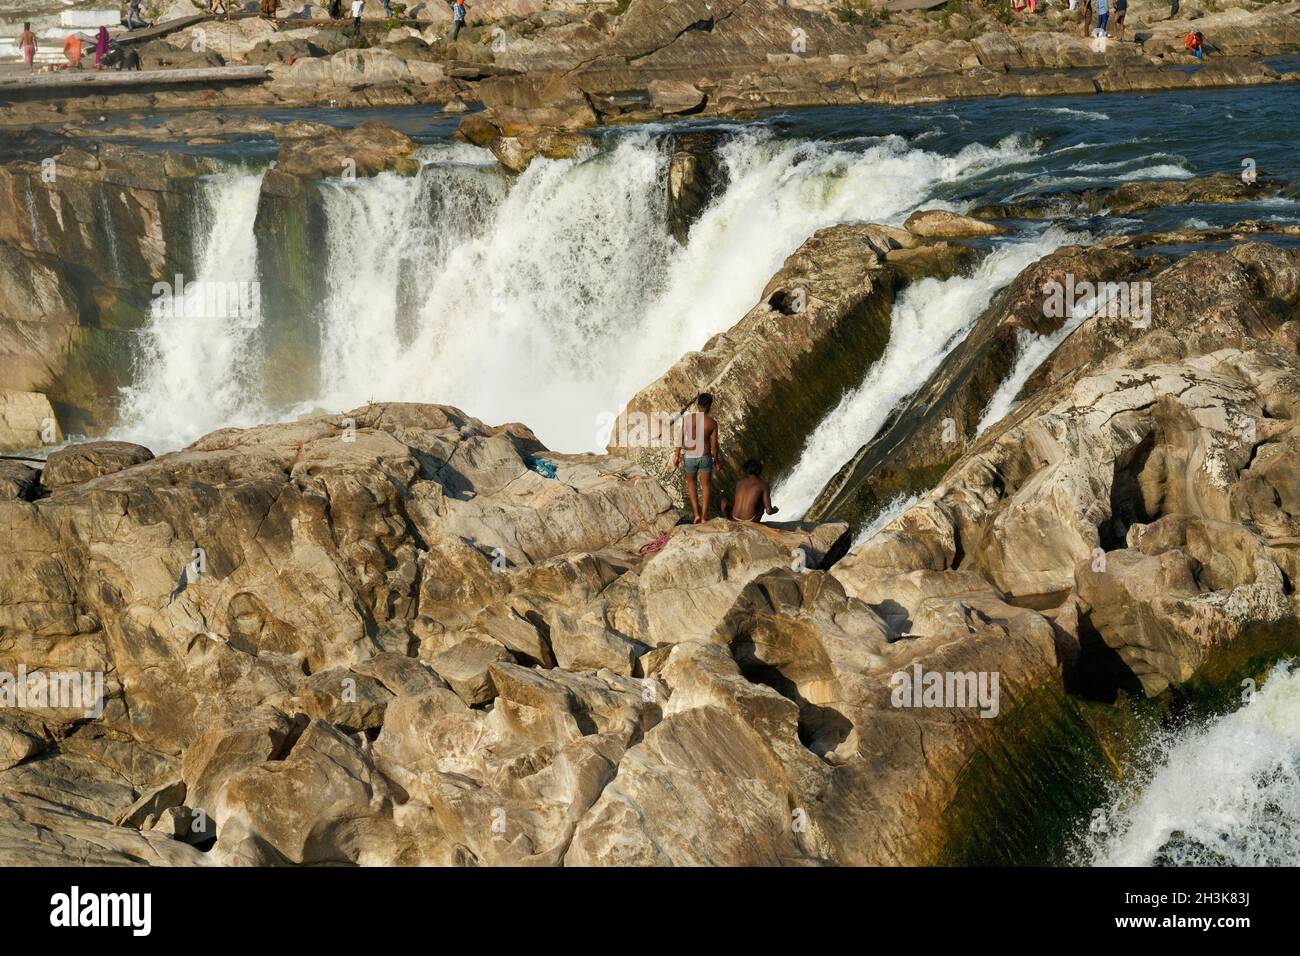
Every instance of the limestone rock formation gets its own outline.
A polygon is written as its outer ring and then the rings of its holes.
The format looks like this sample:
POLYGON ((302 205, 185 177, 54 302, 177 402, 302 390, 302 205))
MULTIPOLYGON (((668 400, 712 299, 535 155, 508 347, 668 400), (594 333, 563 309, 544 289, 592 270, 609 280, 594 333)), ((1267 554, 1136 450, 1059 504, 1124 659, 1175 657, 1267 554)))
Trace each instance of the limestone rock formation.
POLYGON ((411 155, 415 147, 411 139, 395 129, 378 124, 367 124, 347 130, 332 129, 309 139, 295 138, 282 143, 276 169, 281 173, 301 177, 338 176, 347 172, 363 176, 386 170, 411 173, 418 169, 418 163, 411 155))
POLYGON ((908 217, 903 227, 914 235, 925 238, 964 238, 996 235, 1005 231, 1001 227, 969 217, 963 216, 944 210, 917 210, 908 217))
POLYGON ((1130 362, 1192 355, 1279 336, 1300 299, 1296 255, 1275 245, 1253 241, 1223 253, 1195 253, 1171 265, 1102 243, 1087 250, 1066 246, 1028 268, 988 308, 965 339, 881 433, 869 440, 827 485, 808 514, 813 518, 834 517, 862 527, 888 500, 930 488, 945 469, 966 453, 995 393, 1014 365, 1023 333, 1052 335, 1070 321, 1080 325, 1030 375, 1020 393, 1022 398, 1102 363, 1131 343, 1137 350, 1130 362), (1065 303, 1066 289, 1073 289, 1075 301, 1065 303))
POLYGON ((977 573, 1018 605, 1049 609, 1072 605, 1078 617, 1075 641, 1094 634, 1119 653, 1149 694, 1188 680, 1214 652, 1229 648, 1238 657, 1296 631, 1296 603, 1286 584, 1295 565, 1293 520, 1286 504, 1291 482, 1279 464, 1294 453, 1295 356, 1267 343, 1251 349, 1226 348, 1170 363, 1141 361, 1138 346, 1117 354, 1106 368, 1044 390, 979 441, 924 499, 850 554, 833 572, 853 594, 880 597, 899 574, 977 573))
POLYGON ((41 484, 51 491, 63 486, 80 484, 101 476, 111 474, 152 459, 153 455, 149 449, 133 443, 118 441, 95 441, 70 445, 50 453, 41 474, 41 484))
POLYGON ((131 347, 142 316, 148 316, 152 287, 157 278, 186 271, 190 256, 184 227, 193 209, 194 176, 210 170, 205 161, 173 152, 146 152, 105 143, 93 154, 69 147, 44 163, 17 161, 0 166, 0 206, 28 210, 26 215, 0 217, 0 364, 5 368, 5 389, 42 392, 58 405, 61 428, 75 433, 106 417, 111 395, 129 380, 131 347), (112 244, 102 240, 105 233, 122 238, 112 244))
MULTIPOLYGON (((287 424, 218 431, 171 455, 93 444, 56 453, 39 478, 29 466, 0 510, 0 674, 40 675, 47 699, 8 709, 0 726, 0 861, 16 862, 291 865, 887 864, 1042 859, 1044 826, 1087 817, 1090 792, 1066 785, 1102 747, 1072 695, 1160 694, 1168 686, 1231 679, 1244 661, 1296 646, 1296 600, 1298 360, 1286 318, 1298 288, 1293 251, 1256 244, 1186 259, 1157 276, 1156 304, 1173 304, 1180 276, 1220 276, 1203 307, 1123 335, 1106 314, 1083 320, 1012 414, 980 436, 920 503, 852 551, 846 523, 760 525, 722 520, 682 527, 666 487, 627 457, 551 453, 522 424, 488 426, 451 407, 387 404, 287 424), (101 675, 99 700, 49 700, 54 674, 101 675), (1000 814, 996 841, 987 837, 990 806, 1000 814)), ((763 321, 783 322, 793 288, 806 288, 811 321, 832 328, 860 309, 898 253, 927 249, 905 231, 853 225, 814 236, 764 294, 763 321)), ((995 339, 1010 318, 1032 327, 1045 279, 1076 268, 1126 276, 1128 252, 1072 249, 1044 260, 1009 288, 984 334, 995 339)))
POLYGON ((54 411, 47 397, 39 393, 0 389, 0 451, 9 451, 29 449, 58 441, 61 437, 54 411))

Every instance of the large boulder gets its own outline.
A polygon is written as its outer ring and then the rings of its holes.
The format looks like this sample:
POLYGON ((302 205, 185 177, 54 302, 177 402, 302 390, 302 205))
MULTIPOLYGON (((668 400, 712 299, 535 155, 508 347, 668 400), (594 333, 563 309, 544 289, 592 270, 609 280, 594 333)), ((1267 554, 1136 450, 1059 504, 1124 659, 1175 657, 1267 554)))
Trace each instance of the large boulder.
POLYGON ((690 83, 682 81, 654 80, 647 84, 651 105, 666 114, 689 114, 703 110, 707 97, 697 87, 690 83))
POLYGON ((905 228, 914 235, 924 238, 960 238, 983 237, 1000 234, 1006 230, 990 223, 944 210, 918 210, 910 215, 904 224, 905 228))
POLYGON ((968 251, 944 244, 922 246, 909 232, 885 226, 856 224, 827 227, 806 240, 769 282, 757 304, 731 328, 706 342, 629 400, 614 424, 608 450, 634 459, 675 489, 679 484, 672 475, 671 460, 678 420, 702 391, 712 393, 723 456, 737 466, 751 456, 764 461, 766 478, 776 479, 793 460, 809 431, 883 352, 889 338, 889 324, 895 290, 912 276, 956 270, 968 251))
POLYGON ((102 476, 116 473, 133 466, 153 459, 154 455, 148 448, 137 444, 121 441, 93 441, 70 445, 50 453, 47 458, 41 478, 42 485, 50 490, 83 483, 102 476))
POLYGON ((542 126, 573 130, 596 125, 598 118, 588 96, 574 80, 558 74, 530 74, 522 76, 501 76, 488 78, 479 83, 477 93, 492 119, 507 136, 526 128, 542 126))
POLYGON ((305 177, 340 176, 348 173, 364 176, 388 170, 411 174, 419 168, 419 162, 413 156, 415 144, 408 136, 393 128, 377 124, 367 124, 347 130, 336 129, 312 138, 294 138, 283 141, 276 169, 282 175, 305 177))
POLYGON ((1130 527, 1125 547, 1081 563, 1076 575, 1084 625, 1092 628, 1132 671, 1147 695, 1155 696, 1171 685, 1189 682, 1214 656, 1239 649, 1252 629, 1275 624, 1294 629, 1296 619, 1289 604, 1285 575, 1261 538, 1239 524, 1173 513, 1150 524, 1130 527))

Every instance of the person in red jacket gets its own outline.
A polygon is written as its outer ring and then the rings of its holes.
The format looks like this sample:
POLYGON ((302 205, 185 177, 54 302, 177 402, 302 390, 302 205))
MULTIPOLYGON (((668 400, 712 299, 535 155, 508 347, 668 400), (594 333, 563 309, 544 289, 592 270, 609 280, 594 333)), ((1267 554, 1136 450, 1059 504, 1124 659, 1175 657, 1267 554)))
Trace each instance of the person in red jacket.
POLYGON ((1198 59, 1203 59, 1203 35, 1198 31, 1193 33, 1189 33, 1185 40, 1185 47, 1198 59))

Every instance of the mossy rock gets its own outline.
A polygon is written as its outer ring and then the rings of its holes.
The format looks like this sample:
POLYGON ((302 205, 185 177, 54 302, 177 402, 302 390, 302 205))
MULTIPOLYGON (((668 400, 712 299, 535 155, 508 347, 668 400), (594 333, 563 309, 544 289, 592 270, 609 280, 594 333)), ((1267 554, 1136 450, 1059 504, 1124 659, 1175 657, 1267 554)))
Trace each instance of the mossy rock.
POLYGON ((965 764, 956 781, 956 794, 942 813, 945 844, 932 863, 943 865, 1067 865, 1095 810, 1109 806, 1113 785, 1122 780, 1155 732, 1183 729, 1242 707, 1246 690, 1260 686, 1277 662, 1300 654, 1300 630, 1290 621, 1257 626, 1241 639, 1211 655, 1191 679, 1153 698, 1120 693, 1114 704, 1091 701, 1046 687, 999 718, 993 744, 982 749, 965 764))

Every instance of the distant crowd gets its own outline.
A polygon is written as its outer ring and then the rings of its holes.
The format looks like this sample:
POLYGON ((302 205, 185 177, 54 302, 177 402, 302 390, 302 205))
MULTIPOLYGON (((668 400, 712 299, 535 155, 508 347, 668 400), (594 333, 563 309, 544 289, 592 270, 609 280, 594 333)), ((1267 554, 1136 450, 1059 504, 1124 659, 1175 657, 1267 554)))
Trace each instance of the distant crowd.
MULTIPOLYGON (((109 36, 107 27, 103 25, 98 27, 94 49, 94 64, 96 70, 115 68, 130 68, 139 69, 139 59, 137 54, 124 48, 109 36)), ((65 69, 83 69, 82 61, 85 45, 78 33, 73 33, 64 39, 63 53, 66 60, 65 69)), ((38 47, 38 39, 29 22, 25 22, 18 43, 29 71, 35 72, 35 58, 38 47)), ((123 23, 128 31, 153 26, 144 18, 141 8, 141 0, 130 0, 127 15, 123 23)))
MULTIPOLYGON (((1123 41, 1128 0, 1068 0, 1070 11, 1077 11, 1084 35, 1123 41)), ((94 48, 94 65, 97 70, 108 68, 139 68, 139 56, 110 38, 106 26, 99 26, 94 48)), ((66 38, 63 45, 66 69, 82 69, 83 41, 74 33, 66 38)), ((38 41, 28 21, 18 39, 29 71, 34 72, 38 41)), ((453 23, 449 39, 454 42, 465 25, 468 7, 464 0, 448 0, 453 23)), ((128 31, 153 26, 143 15, 140 0, 129 0, 127 16, 123 22, 128 31)), ((1204 36, 1199 32, 1191 32, 1184 40, 1185 49, 1195 58, 1202 59, 1205 52, 1204 36)), ((366 0, 350 0, 354 34, 359 36, 366 0)), ((1039 0, 1010 0, 1014 13, 1037 13, 1039 0)), ((343 19, 343 0, 331 0, 328 13, 333 20, 343 19)), ((260 0, 261 15, 275 18, 276 0, 260 0)), ((209 9, 214 12, 225 9, 225 0, 209 0, 209 9)), ((393 17, 392 0, 382 0, 386 16, 393 17)), ((1171 0, 1170 17, 1178 14, 1180 0, 1171 0)))

